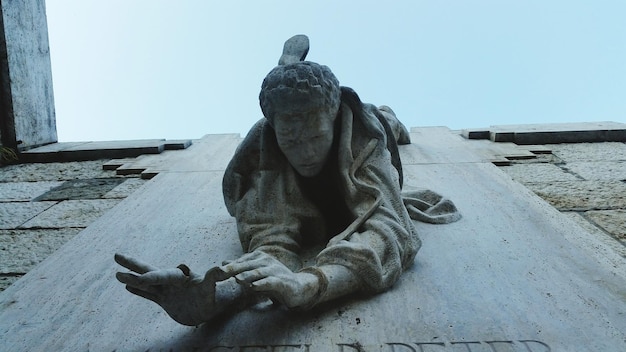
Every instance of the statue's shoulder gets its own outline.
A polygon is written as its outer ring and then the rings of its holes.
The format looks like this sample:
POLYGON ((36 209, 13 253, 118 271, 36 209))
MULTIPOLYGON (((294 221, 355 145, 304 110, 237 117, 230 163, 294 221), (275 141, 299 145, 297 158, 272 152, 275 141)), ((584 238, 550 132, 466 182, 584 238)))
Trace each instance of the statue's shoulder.
POLYGON ((243 175, 250 175, 259 170, 274 170, 279 168, 284 162, 284 158, 281 153, 277 144, 275 134, 267 119, 263 118, 255 123, 238 147, 226 170, 226 174, 235 173, 243 175))

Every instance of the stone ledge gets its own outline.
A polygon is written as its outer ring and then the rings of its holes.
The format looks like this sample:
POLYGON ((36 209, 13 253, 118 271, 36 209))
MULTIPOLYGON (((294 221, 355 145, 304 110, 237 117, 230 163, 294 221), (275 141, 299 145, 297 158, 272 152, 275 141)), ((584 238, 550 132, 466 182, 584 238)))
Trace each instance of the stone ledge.
POLYGON ((84 142, 54 143, 19 153, 20 162, 33 163, 64 162, 75 161, 83 161, 101 159, 116 159, 136 157, 145 154, 159 154, 165 150, 178 150, 185 149, 192 144, 191 140, 177 140, 169 141, 162 139, 151 139, 147 140, 130 140, 118 141, 84 142))
POLYGON ((468 139, 488 139, 494 142, 511 142, 520 145, 543 144, 575 143, 592 142, 626 142, 626 124, 614 122, 590 122, 588 123, 537 124, 519 125, 499 125, 481 129, 468 129, 462 130, 462 135, 468 139))

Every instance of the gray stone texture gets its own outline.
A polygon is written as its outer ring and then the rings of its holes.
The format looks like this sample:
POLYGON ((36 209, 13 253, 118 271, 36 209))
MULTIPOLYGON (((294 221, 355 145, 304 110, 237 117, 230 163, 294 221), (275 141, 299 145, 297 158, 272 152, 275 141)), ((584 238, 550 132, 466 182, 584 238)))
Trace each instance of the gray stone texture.
MULTIPOLYGON (((615 255, 626 259, 626 241, 616 241, 616 238, 604 228, 597 224, 593 220, 589 221, 589 212, 585 213, 573 212, 564 212, 563 214, 586 230, 588 234, 586 241, 591 250, 601 252, 603 252, 603 257, 608 259, 613 262, 612 266, 621 267, 626 271, 626 262, 620 258, 616 260, 615 255), (597 243, 599 240, 600 244, 597 243)), ((626 220, 626 217, 621 218, 626 220)))
POLYGON ((626 144, 619 142, 603 142, 601 143, 578 143, 545 145, 554 153, 545 166, 538 166, 539 158, 535 160, 515 161, 513 165, 499 168, 511 177, 526 186, 549 203, 562 211, 575 211, 579 213, 580 219, 589 223, 591 227, 601 231, 593 233, 610 234, 617 247, 615 252, 624 253, 618 249, 626 245, 625 233, 626 221, 626 165, 626 144), (562 175, 570 175, 563 179, 562 175))
POLYGON ((21 274, 14 274, 6 275, 0 274, 0 292, 3 291, 18 280, 24 275, 21 274))
POLYGON ((102 196, 102 198, 125 198, 132 194, 146 183, 146 180, 137 178, 128 178, 122 183, 117 186, 102 196))
POLYGON ((77 179, 105 178, 114 177, 111 171, 103 170, 102 165, 107 160, 92 160, 94 161, 74 162, 70 162, 21 164, 4 166, 1 170, 2 175, 1 182, 25 182, 48 181, 61 181, 77 179))
POLYGON ((589 211, 584 214, 596 224, 601 227, 605 230, 612 234, 626 244, 626 210, 622 209, 615 210, 595 211, 589 211))
POLYGON ((0 203, 0 229, 13 229, 18 227, 57 203, 55 202, 9 202, 7 203, 0 203))
POLYGON ((39 214, 19 227, 20 228, 47 228, 70 227, 86 227, 92 222, 104 214, 108 210, 120 202, 118 199, 97 199, 87 200, 84 199, 80 200, 68 200, 60 202, 39 214))
POLYGON ((513 142, 520 145, 566 143, 597 142, 607 142, 609 141, 626 142, 626 124, 608 121, 606 122, 574 123, 542 124, 510 125, 493 126, 483 129, 471 129, 463 130, 462 134, 465 138, 472 139, 488 139, 495 142, 513 142))
POLYGON ((0 202, 29 201, 62 184, 64 182, 56 181, 42 181, 40 182, 0 182, 0 202))
POLYGON ((560 144, 556 144, 548 146, 552 149, 552 153, 567 163, 573 162, 604 161, 626 161, 626 144, 618 142, 605 142, 603 143, 582 143, 560 144))
POLYGON ((581 180, 577 181, 547 182, 533 182, 525 183, 525 185, 556 208, 562 210, 589 210, 626 208, 626 184, 619 181, 592 181, 581 180))
POLYGON ((118 178, 99 178, 97 179, 87 179, 69 180, 38 197, 37 200, 58 200, 81 199, 99 199, 126 180, 118 178))
POLYGON ((55 143, 25 151, 20 155, 20 159, 25 162, 60 162, 83 161, 100 159, 123 158, 137 157, 146 154, 159 154, 166 150, 179 150, 184 149, 191 145, 191 140, 179 140, 167 141, 163 139, 147 139, 143 140, 96 141, 92 142, 71 142, 55 143))
MULTIPOLYGON (((56 162, 8 165, 0 167, 0 269, 0 292, 17 281, 34 266, 122 200, 138 190, 148 182, 137 175, 123 176, 115 172, 115 166, 107 159, 77 162, 56 162), (44 197, 40 197, 52 189, 64 185, 44 197), (56 199, 49 201, 44 199, 56 199)), ((184 149, 192 144, 187 141, 174 141, 167 152, 150 156, 150 165, 158 165, 160 169, 166 170, 173 162, 178 161, 174 149, 184 149)), ((46 150, 54 154, 60 147, 57 143, 35 149, 43 159, 47 157, 46 150)), ((117 165, 145 163, 146 158, 130 158, 117 165)), ((136 146, 136 143, 103 143, 102 146, 136 146)), ((82 143, 63 143, 62 149, 86 144, 82 143)), ((153 170, 154 175, 159 171, 153 170)))
POLYGON ((571 172, 586 180, 626 180, 626 161, 598 161, 596 162, 591 161, 587 162, 571 162, 567 163, 566 168, 571 172))
POLYGON ((522 183, 541 182, 575 181, 579 179, 574 175, 565 171, 561 168, 551 163, 530 163, 528 164, 515 164, 508 166, 503 166, 502 169, 504 171, 515 180, 522 183))
POLYGON ((81 231, 81 228, 64 228, 62 229, 45 229, 33 231, 19 230, 0 230, 0 252, 7 257, 0 262, 0 275, 5 274, 25 274, 81 231))
POLYGON ((3 116, 2 132, 3 142, 6 146, 24 149, 57 141, 52 78, 45 8, 45 0, 25 0, 21 1, 1 1, 3 29, 1 34, 3 40, 0 61, 0 69, 1 87, 3 99, 1 112, 3 116))

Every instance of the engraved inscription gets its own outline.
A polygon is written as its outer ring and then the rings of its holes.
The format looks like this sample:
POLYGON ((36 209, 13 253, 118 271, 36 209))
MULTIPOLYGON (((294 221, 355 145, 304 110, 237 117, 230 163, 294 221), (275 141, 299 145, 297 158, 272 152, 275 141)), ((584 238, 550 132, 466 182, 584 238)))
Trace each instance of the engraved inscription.
POLYGON ((231 346, 215 346, 207 351, 214 352, 310 352, 309 347, 312 345, 308 344, 283 344, 281 345, 253 345, 231 346))
POLYGON ((550 346, 543 342, 535 340, 493 340, 491 341, 461 341, 439 342, 425 342, 403 343, 397 342, 385 344, 390 348, 382 351, 397 352, 426 352, 447 351, 470 352, 551 352, 550 346))
MULTIPOLYGON (((359 342, 343 343, 335 343, 335 352, 361 352, 365 351, 372 352, 444 352, 448 351, 453 352, 551 352, 552 350, 548 344, 537 340, 492 340, 488 341, 457 341, 435 342, 390 342, 379 345, 363 345, 359 342)), ((266 345, 260 344, 258 345, 220 345, 211 347, 208 351, 213 352, 322 352, 327 350, 314 344, 286 344, 266 345)))

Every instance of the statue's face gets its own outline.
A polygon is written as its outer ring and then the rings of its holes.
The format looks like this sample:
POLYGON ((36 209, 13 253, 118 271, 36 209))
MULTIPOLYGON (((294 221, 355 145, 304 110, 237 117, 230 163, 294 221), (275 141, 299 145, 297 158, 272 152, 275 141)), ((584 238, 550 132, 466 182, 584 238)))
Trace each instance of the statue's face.
POLYGON ((274 127, 279 148, 280 148, 293 168, 301 175, 305 177, 313 177, 320 173, 328 159, 333 140, 334 132, 334 121, 336 116, 336 112, 330 112, 322 110, 314 110, 314 111, 277 114, 274 118, 274 127))

